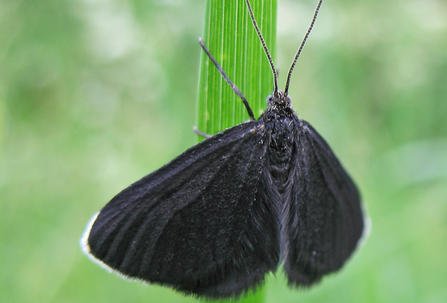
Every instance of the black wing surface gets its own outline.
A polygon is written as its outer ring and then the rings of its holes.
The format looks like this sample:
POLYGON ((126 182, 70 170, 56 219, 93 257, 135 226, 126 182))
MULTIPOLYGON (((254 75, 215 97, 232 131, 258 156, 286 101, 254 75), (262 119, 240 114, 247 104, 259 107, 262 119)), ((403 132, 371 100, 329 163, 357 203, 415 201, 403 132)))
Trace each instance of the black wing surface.
POLYGON ((291 285, 302 286, 310 285, 320 280, 323 275, 340 269, 355 249, 364 229, 363 217, 359 193, 355 185, 325 141, 310 124, 303 120, 298 120, 295 150, 295 167, 292 175, 293 181, 290 200, 285 221, 285 235, 287 243, 287 250, 285 260, 285 270, 291 285))
POLYGON ((228 129, 192 147, 166 165, 133 184, 114 197, 100 212, 86 235, 86 251, 101 263, 127 277, 169 286, 186 293, 213 298, 236 296, 262 282, 266 273, 276 269, 279 258, 278 219, 264 191, 266 181, 262 171, 266 150, 264 125, 260 122, 250 121, 228 129))

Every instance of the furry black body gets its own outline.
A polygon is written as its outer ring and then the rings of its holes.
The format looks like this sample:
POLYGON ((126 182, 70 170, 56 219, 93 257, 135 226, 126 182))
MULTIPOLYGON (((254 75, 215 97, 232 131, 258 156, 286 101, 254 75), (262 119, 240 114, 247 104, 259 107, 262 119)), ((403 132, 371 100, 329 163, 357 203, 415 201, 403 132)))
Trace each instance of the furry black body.
POLYGON ((363 232, 363 218, 358 190, 324 140, 306 121, 298 119, 290 104, 290 98, 279 90, 268 99, 268 108, 257 121, 251 120, 228 129, 194 146, 163 167, 133 184, 114 197, 100 212, 87 230, 84 241, 85 249, 94 259, 127 277, 169 286, 186 293, 211 298, 221 298, 237 296, 262 282, 267 272, 274 272, 282 259, 290 285, 307 286, 320 280, 323 275, 338 270, 353 252, 363 232))

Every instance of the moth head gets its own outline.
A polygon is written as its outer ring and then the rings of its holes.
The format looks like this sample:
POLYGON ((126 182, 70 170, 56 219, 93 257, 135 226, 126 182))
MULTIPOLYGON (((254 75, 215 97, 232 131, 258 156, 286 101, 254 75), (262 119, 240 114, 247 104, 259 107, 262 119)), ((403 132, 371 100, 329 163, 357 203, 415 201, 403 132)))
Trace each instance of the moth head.
POLYGON ((276 105, 282 106, 285 107, 290 107, 291 105, 291 99, 289 95, 283 91, 281 90, 276 91, 278 92, 273 92, 272 94, 267 97, 266 101, 269 106, 276 105))

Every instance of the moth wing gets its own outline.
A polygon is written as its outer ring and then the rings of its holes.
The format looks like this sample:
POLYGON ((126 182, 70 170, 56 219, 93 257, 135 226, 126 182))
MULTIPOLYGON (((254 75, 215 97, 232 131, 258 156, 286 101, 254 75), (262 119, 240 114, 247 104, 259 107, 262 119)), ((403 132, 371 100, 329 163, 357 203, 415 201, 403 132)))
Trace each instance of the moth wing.
POLYGON ((287 254, 285 260, 285 268, 290 284, 295 285, 309 285, 320 280, 324 274, 339 270, 355 249, 364 229, 364 222, 359 193, 355 185, 325 141, 310 124, 302 120, 298 120, 297 130, 295 166, 292 175, 293 179, 289 207, 285 216, 285 230, 287 241, 287 254))
POLYGON ((99 262, 127 277, 170 286, 184 292, 212 298, 227 297, 237 295, 261 282, 267 272, 276 270, 279 259, 278 222, 264 192, 265 180, 262 173, 267 144, 263 144, 264 128, 260 122, 252 121, 236 126, 205 140, 189 149, 168 164, 131 185, 116 196, 101 210, 85 236, 85 250, 99 262))

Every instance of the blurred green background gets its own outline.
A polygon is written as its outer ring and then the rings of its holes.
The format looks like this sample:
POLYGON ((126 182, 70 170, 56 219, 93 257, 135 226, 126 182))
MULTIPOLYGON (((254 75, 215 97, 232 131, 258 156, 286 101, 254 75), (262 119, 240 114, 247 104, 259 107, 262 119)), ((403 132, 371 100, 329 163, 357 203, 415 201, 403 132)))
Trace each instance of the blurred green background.
MULTIPOLYGON (((191 128, 196 124, 197 81, 200 51, 196 38, 202 34, 204 0, 38 0, 14 1, 0 0, 0 9, 0 290, 0 302, 196 302, 166 288, 125 281, 99 267, 82 254, 78 242, 90 217, 123 188, 164 164, 198 141, 191 128)), ((372 232, 367 242, 339 273, 324 278, 322 283, 308 290, 289 290, 282 273, 268 278, 265 302, 447 302, 447 3, 443 1, 327 0, 323 5, 317 24, 295 70, 290 94, 299 117, 308 121, 324 136, 359 185, 373 223, 372 232)), ((282 88, 287 69, 308 24, 316 2, 312 0, 279 0, 277 60, 282 88)))

